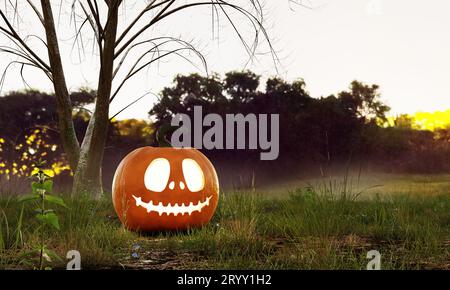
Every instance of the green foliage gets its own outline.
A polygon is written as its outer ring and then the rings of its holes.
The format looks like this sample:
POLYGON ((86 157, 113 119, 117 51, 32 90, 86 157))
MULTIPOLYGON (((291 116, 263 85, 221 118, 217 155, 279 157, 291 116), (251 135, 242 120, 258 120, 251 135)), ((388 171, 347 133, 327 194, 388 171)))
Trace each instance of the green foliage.
POLYGON ((36 214, 36 218, 41 222, 44 224, 52 226, 57 230, 61 229, 60 228, 59 226, 59 222, 58 218, 55 213, 48 210, 43 211, 43 212, 36 214))
POLYGON ((30 251, 24 253, 20 262, 28 265, 30 262, 29 258, 37 254, 39 257, 39 266, 34 268, 41 270, 51 268, 49 267, 44 267, 45 261, 50 262, 55 258, 61 260, 55 253, 46 247, 45 242, 45 236, 46 232, 44 231, 46 226, 58 231, 60 230, 60 226, 59 219, 54 210, 46 207, 47 203, 58 205, 62 207, 67 207, 61 198, 51 195, 53 188, 53 182, 51 178, 44 169, 45 162, 39 162, 33 172, 32 179, 35 179, 31 183, 32 194, 24 196, 19 198, 19 202, 24 203, 36 203, 40 206, 34 210, 36 219, 40 225, 38 229, 39 229, 40 240, 39 247, 35 247, 30 251))

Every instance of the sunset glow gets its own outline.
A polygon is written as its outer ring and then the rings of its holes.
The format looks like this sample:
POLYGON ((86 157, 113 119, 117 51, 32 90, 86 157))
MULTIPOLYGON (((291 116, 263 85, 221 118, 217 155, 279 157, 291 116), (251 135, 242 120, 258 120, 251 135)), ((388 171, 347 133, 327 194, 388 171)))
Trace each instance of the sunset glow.
POLYGON ((414 114, 402 115, 389 118, 389 126, 398 126, 398 118, 402 117, 403 118, 409 119, 412 129, 425 130, 433 131, 445 129, 450 129, 450 110, 431 112, 418 112, 414 114))
POLYGON ((421 129, 434 131, 438 129, 446 129, 450 128, 450 109, 445 111, 440 111, 429 113, 431 112, 419 112, 413 115, 413 128, 417 129, 421 129))

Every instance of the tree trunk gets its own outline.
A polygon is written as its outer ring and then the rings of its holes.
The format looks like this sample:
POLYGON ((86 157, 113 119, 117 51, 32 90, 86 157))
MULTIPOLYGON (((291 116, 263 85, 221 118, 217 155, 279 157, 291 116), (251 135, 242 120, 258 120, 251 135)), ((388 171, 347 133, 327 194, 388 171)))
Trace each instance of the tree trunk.
POLYGON ((79 155, 79 143, 75 132, 72 114, 72 106, 68 90, 66 84, 59 48, 51 5, 48 0, 41 0, 47 43, 48 51, 55 94, 57 107, 58 121, 61 141, 69 162, 71 169, 75 172, 78 163, 79 155))
POLYGON ((109 109, 112 81, 116 36, 117 32, 118 12, 119 1, 108 1, 108 18, 104 33, 104 45, 101 54, 101 66, 95 108, 94 112, 90 120, 81 148, 79 160, 74 179, 72 194, 89 194, 96 198, 100 198, 103 193, 101 170, 109 123, 109 109))

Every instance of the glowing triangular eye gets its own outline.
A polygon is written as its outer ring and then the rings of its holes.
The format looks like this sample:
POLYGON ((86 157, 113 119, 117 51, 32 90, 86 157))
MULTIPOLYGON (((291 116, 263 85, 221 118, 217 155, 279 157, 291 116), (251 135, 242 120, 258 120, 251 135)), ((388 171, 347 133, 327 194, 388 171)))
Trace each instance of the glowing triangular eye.
POLYGON ((203 189, 204 187, 205 180, 204 179, 204 175, 202 170, 198 163, 192 159, 184 159, 182 163, 182 167, 183 173, 187 188, 192 192, 197 192, 203 189))
POLYGON ((170 164, 168 160, 163 158, 159 158, 152 161, 148 167, 145 173, 144 178, 145 187, 149 190, 155 192, 162 192, 166 188, 170 175, 170 164))

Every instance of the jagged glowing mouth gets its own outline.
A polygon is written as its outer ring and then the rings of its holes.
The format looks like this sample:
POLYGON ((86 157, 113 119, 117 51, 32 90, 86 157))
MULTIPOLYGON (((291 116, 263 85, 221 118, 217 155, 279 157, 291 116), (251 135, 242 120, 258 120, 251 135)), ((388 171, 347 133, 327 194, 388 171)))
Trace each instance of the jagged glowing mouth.
POLYGON ((174 216, 187 214, 190 215, 194 212, 198 211, 199 213, 205 206, 209 206, 210 201, 213 196, 209 196, 204 202, 198 201, 195 205, 191 201, 189 205, 182 204, 178 206, 178 202, 173 205, 169 203, 169 204, 165 206, 160 202, 157 204, 153 204, 153 200, 148 203, 142 201, 141 197, 137 197, 133 195, 133 196, 136 201, 136 206, 140 206, 145 208, 149 214, 151 211, 158 213, 161 217, 164 213, 168 215, 173 214, 174 216))

